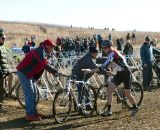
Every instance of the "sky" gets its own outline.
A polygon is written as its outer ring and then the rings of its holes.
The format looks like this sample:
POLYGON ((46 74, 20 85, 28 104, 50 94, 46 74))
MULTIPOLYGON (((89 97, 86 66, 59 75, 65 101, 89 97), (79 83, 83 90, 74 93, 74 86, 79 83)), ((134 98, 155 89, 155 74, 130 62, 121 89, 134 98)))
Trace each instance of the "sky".
POLYGON ((77 27, 92 27, 102 29, 107 28, 111 29, 113 28, 120 31, 132 30, 143 31, 153 31, 160 32, 160 20, 159 16, 160 10, 160 0, 0 0, 0 21, 13 21, 26 22, 45 23, 63 25, 77 27))

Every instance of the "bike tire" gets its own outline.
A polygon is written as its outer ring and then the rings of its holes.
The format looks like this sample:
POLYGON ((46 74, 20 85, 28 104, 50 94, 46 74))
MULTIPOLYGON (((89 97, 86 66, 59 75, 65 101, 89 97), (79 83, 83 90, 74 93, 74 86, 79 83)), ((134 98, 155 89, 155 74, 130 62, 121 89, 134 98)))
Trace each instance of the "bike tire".
MULTIPOLYGON (((89 117, 93 116, 94 110, 95 112, 95 108, 96 94, 95 87, 90 85, 88 86, 87 87, 89 93, 89 97, 86 98, 89 98, 91 102, 91 106, 93 106, 93 109, 88 110, 85 108, 86 107, 82 105, 82 115, 85 117, 89 117)), ((84 95, 83 97, 85 98, 82 98, 82 103, 84 99, 85 100, 86 97, 84 95)))
MULTIPOLYGON (((20 83, 17 85, 16 92, 17 100, 22 107, 25 108, 25 96, 23 92, 21 84, 20 83)), ((36 92, 37 92, 36 95, 36 106, 38 104, 39 100, 39 91, 37 87, 35 88, 37 89, 36 92)))
POLYGON ((63 122, 67 121, 68 117, 70 116, 72 105, 72 100, 70 92, 69 94, 66 99, 65 97, 64 99, 64 95, 66 94, 66 91, 62 89, 63 90, 59 90, 56 94, 53 102, 53 115, 56 121, 56 122, 61 123, 65 123, 63 122))
MULTIPOLYGON (((142 85, 138 82, 132 82, 131 87, 131 92, 133 96, 135 99, 137 106, 140 106, 142 104, 143 98, 143 89, 142 85)), ((131 109, 133 107, 128 98, 126 98, 124 105, 127 107, 125 108, 131 109)))
POLYGON ((107 102, 107 87, 103 85, 101 85, 98 89, 96 95, 95 107, 96 113, 100 115, 104 110, 107 102))
POLYGON ((141 67, 139 70, 136 70, 136 69, 132 72, 138 82, 142 84, 143 82, 142 71, 141 67))

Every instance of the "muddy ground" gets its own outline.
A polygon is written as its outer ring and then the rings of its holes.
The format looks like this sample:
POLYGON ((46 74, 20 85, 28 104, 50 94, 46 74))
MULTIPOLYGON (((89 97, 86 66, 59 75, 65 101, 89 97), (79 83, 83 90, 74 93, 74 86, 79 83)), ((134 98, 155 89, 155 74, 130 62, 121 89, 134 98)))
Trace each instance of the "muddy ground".
POLYGON ((144 99, 139 111, 134 119, 130 116, 130 112, 126 109, 124 111, 121 107, 121 105, 113 104, 114 108, 113 109, 113 116, 109 117, 102 117, 95 114, 94 115, 93 117, 89 118, 85 118, 77 113, 78 112, 72 112, 72 113, 71 117, 67 120, 67 122, 63 124, 59 124, 55 122, 54 118, 52 116, 52 102, 50 101, 45 101, 47 100, 41 101, 38 105, 38 111, 46 115, 41 121, 29 122, 25 121, 24 117, 25 115, 25 110, 20 106, 16 100, 10 99, 6 99, 3 106, 7 107, 8 111, 6 114, 0 114, 0 130, 6 129, 9 130, 19 130, 23 129, 30 130, 34 129, 41 130, 64 130, 62 129, 69 130, 108 130, 106 129, 113 130, 155 130, 159 129, 160 130, 160 88, 156 88, 151 92, 145 92, 144 95, 144 99))

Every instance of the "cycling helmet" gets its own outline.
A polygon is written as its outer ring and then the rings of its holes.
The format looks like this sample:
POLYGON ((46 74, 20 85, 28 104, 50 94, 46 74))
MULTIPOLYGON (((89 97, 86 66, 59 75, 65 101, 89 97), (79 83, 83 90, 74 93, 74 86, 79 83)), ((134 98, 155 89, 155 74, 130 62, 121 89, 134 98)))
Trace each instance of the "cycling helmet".
POLYGON ((103 40, 101 45, 103 49, 104 48, 111 46, 113 43, 111 40, 103 40))

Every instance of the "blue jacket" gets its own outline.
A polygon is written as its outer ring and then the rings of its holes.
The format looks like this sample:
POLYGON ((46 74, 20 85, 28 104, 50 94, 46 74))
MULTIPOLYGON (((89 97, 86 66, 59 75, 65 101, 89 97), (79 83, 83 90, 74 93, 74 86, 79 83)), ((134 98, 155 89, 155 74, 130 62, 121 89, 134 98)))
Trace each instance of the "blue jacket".
POLYGON ((153 47, 151 45, 144 42, 144 43, 141 48, 140 50, 140 54, 142 63, 143 66, 145 64, 152 65, 153 59, 154 58, 153 53, 153 47))

